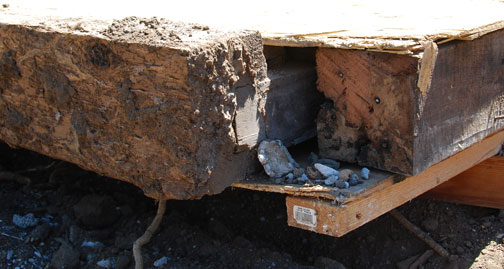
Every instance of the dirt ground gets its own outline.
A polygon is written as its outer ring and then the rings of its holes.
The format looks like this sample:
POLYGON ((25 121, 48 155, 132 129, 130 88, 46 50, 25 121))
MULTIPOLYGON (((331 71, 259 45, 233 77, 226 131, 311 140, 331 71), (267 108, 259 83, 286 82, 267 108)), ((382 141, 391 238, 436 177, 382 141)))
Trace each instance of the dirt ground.
MULTIPOLYGON (((142 250, 146 268, 386 268, 404 268, 430 248, 390 216, 385 215, 341 238, 330 237, 287 226, 284 195, 229 189, 224 193, 194 201, 168 201, 166 212, 159 231, 142 250)), ((85 171, 73 165, 55 160, 24 150, 15 150, 0 142, 0 208, 0 268, 101 268, 133 268, 131 247, 133 241, 142 234, 155 215, 156 205, 132 185, 85 171), (13 178, 7 172, 16 172, 19 177, 13 178)), ((417 199, 399 208, 403 215, 427 232, 452 254, 457 256, 455 262, 449 263, 435 253, 420 268, 504 268, 504 216, 499 210, 443 203, 422 199, 417 199)))

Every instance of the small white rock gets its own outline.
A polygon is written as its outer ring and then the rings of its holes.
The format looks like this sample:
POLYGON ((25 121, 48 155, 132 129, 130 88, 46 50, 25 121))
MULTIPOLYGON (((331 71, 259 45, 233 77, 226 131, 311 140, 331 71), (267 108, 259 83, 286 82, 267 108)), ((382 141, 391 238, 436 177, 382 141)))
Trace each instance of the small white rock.
POLYGON ((368 179, 369 179, 370 170, 367 168, 362 168, 361 172, 361 176, 362 178, 367 180, 368 179))
POLYGON ((6 259, 9 260, 11 259, 14 253, 13 250, 8 250, 7 252, 6 259))
POLYGON ((88 247, 92 249, 96 249, 102 247, 104 247, 104 244, 100 242, 87 241, 85 240, 81 245, 81 247, 88 247))
POLYGON ((336 170, 325 165, 319 163, 315 163, 314 165, 315 169, 317 169, 321 174, 324 178, 327 178, 333 175, 338 176, 339 172, 336 170))
POLYGON ((309 180, 306 174, 301 175, 303 176, 297 178, 297 181, 302 182, 307 182, 309 180))
POLYGON ((99 261, 98 260, 97 265, 100 267, 106 268, 110 268, 112 264, 111 260, 107 259, 103 259, 99 261))
POLYGON ((17 214, 14 214, 12 221, 15 225, 19 227, 24 229, 25 228, 32 227, 37 225, 39 221, 38 218, 35 217, 33 213, 29 213, 24 216, 21 216, 17 214))
POLYGON ((333 175, 329 177, 324 181, 325 186, 326 185, 331 185, 335 184, 338 179, 338 176, 333 175))
POLYGON ((163 256, 163 257, 155 261, 153 265, 156 267, 160 267, 167 264, 168 262, 168 258, 165 256, 163 256))
POLYGON ((349 188, 349 183, 347 181, 341 180, 337 180, 336 183, 336 187, 340 188, 341 189, 345 189, 349 188))

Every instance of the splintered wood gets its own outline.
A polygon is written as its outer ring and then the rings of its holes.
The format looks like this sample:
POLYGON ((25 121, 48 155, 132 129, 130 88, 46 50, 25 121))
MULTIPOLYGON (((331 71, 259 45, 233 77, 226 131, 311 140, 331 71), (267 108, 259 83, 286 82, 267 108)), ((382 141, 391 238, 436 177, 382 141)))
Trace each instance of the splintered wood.
POLYGON ((431 167, 425 171, 415 176, 409 177, 388 187, 359 197, 343 205, 336 202, 320 198, 318 199, 295 196, 287 196, 286 201, 288 216, 288 225, 332 236, 340 237, 399 206, 446 181, 460 173, 494 155, 499 151, 501 145, 504 141, 504 130, 499 132, 431 167))

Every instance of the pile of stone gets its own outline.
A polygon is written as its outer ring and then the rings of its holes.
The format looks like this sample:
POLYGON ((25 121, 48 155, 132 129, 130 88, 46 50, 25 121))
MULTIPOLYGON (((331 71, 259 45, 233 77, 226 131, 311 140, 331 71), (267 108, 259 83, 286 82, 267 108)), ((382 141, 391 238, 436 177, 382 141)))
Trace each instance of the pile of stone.
POLYGON ((321 184, 329 186, 335 186, 341 189, 345 189, 363 183, 363 180, 369 179, 370 170, 366 168, 362 168, 359 174, 349 169, 340 169, 340 163, 335 160, 320 158, 313 152, 310 155, 311 164, 305 168, 301 167, 292 157, 280 140, 275 140, 271 141, 264 141, 259 145, 258 152, 258 159, 263 166, 266 173, 276 184, 301 184, 314 185, 321 184))

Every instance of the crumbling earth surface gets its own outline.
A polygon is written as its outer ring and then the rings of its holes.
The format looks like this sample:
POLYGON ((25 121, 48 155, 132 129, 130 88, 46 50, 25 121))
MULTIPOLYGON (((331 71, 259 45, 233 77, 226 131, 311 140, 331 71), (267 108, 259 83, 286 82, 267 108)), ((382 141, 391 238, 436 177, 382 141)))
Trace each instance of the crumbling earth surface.
MULTIPOLYGON (((287 226, 285 200, 283 195, 240 190, 230 188, 221 194, 194 201, 168 201, 166 213, 159 230, 150 243, 142 248, 146 268, 369 268, 407 268, 410 262, 429 248, 387 214, 341 238, 334 238, 287 226)), ((129 184, 82 170, 73 165, 44 157, 33 152, 10 149, 6 144, 0 144, 0 172, 11 171, 30 179, 30 185, 26 180, 4 177, 0 182, 0 268, 45 268, 49 266, 71 268, 133 268, 131 247, 134 240, 143 233, 155 215, 156 207, 154 201, 144 196, 140 190, 129 184)), ((458 257, 454 263, 448 263, 436 254, 423 263, 423 268, 504 268, 504 217, 498 210, 466 206, 417 199, 399 209, 407 218, 427 232, 452 254, 458 257)))

